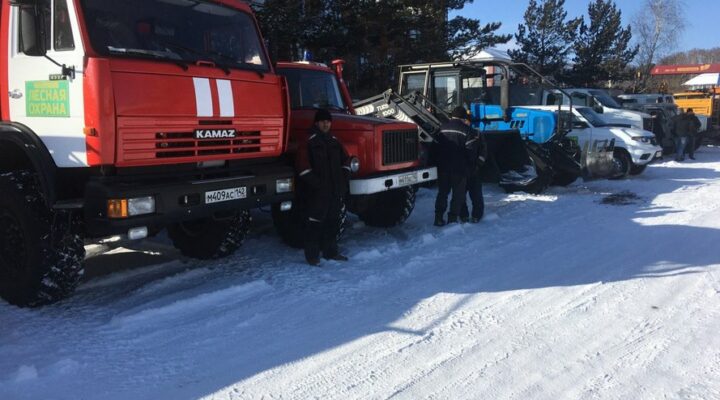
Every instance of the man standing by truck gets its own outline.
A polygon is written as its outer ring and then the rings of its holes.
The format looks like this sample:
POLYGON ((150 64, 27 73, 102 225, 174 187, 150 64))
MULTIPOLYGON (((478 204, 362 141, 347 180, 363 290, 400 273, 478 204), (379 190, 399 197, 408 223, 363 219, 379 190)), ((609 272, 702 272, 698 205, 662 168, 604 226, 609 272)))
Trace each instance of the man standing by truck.
POLYGON ((450 121, 441 125, 437 146, 438 190, 435 206, 435 226, 445 226, 444 214, 448 207, 448 196, 452 191, 452 198, 449 210, 447 223, 456 223, 462 210, 466 195, 468 166, 466 145, 468 141, 474 137, 473 129, 467 123, 468 114, 464 107, 458 106, 452 112, 450 121))
POLYGON ((694 139, 701 125, 697 117, 695 116, 692 108, 688 108, 686 112, 681 113, 673 118, 671 125, 671 131, 675 137, 676 153, 675 161, 683 161, 686 148, 688 152, 689 158, 694 160, 694 139))
POLYGON ((330 260, 345 261, 349 259, 339 253, 337 242, 337 235, 340 211, 342 207, 343 198, 348 191, 348 186, 350 167, 348 166, 349 158, 342 146, 330 132, 332 117, 328 110, 320 109, 316 113, 307 144, 308 168, 299 174, 302 187, 298 191, 308 211, 308 219, 306 223, 304 248, 306 260, 309 264, 315 266, 319 265, 321 250, 323 258, 330 260))

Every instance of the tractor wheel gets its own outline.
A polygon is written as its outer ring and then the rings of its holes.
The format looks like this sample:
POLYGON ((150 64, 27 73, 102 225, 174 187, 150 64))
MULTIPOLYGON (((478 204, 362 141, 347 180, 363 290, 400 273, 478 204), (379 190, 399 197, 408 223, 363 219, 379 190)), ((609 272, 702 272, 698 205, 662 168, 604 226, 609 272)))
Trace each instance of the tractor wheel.
POLYGON ((358 216, 366 225, 376 227, 392 227, 404 223, 411 214, 415 206, 416 188, 410 186, 379 193, 368 195, 366 206, 358 212, 358 216))
POLYGON ((251 220, 249 211, 243 209, 223 218, 217 217, 209 217, 196 220, 182 222, 168 226, 168 234, 174 245, 184 256, 200 259, 216 259, 231 255, 240 247, 249 231, 251 220))
POLYGON ((0 266, 0 296, 12 304, 19 306, 38 306, 55 302, 68 296, 75 290, 83 274, 85 250, 80 236, 72 232, 72 214, 67 212, 54 212, 47 208, 39 187, 36 174, 26 171, 21 171, 0 175, 0 266))

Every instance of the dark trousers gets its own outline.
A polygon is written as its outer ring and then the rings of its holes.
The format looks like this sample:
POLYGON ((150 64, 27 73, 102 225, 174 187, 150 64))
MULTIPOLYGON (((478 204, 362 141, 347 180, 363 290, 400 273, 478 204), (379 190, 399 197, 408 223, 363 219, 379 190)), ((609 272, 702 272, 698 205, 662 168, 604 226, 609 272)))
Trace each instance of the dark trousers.
POLYGON ((464 201, 460 217, 465 220, 470 216, 477 219, 481 219, 484 214, 484 201, 482 189, 482 180, 479 173, 472 173, 467 176, 467 193, 470 198, 472 206, 472 214, 469 213, 468 207, 466 202, 464 201))
POLYGON ((676 152, 676 160, 682 160, 684 159, 684 155, 685 149, 687 146, 688 141, 688 137, 684 136, 680 136, 675 138, 676 152))
POLYGON ((690 157, 694 157, 694 152, 696 145, 696 140, 700 140, 695 137, 695 136, 691 135, 687 137, 687 143, 685 149, 685 153, 687 153, 690 157))
POLYGON ((305 236, 304 249, 306 260, 319 259, 321 251, 324 257, 329 258, 336 256, 338 254, 337 235, 340 225, 340 214, 342 199, 338 198, 331 201, 327 210, 325 217, 321 219, 312 218, 308 218, 305 225, 305 236))
POLYGON ((466 185, 466 178, 464 174, 453 174, 447 171, 438 171, 438 192, 435 204, 435 211, 436 215, 443 215, 448 207, 448 196, 452 191, 452 198, 448 215, 448 220, 456 220, 460 214, 462 206, 465 201, 466 185))

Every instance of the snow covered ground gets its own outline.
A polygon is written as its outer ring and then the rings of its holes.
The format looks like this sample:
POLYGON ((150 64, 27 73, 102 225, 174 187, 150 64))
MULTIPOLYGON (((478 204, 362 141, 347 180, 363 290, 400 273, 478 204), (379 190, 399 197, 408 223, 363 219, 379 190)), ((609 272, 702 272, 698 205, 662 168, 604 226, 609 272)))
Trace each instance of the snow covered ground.
POLYGON ((140 252, 115 251, 89 258, 89 277, 72 299, 40 309, 19 309, 0 302, 0 399, 386 399, 720 399, 720 149, 701 149, 696 162, 667 162, 650 167, 643 175, 622 181, 581 182, 537 196, 504 193, 486 186, 487 216, 480 224, 432 227, 433 190, 421 189, 416 210, 404 226, 388 230, 366 228, 356 220, 342 245, 351 262, 325 262, 320 269, 306 266, 301 252, 281 245, 266 214, 255 213, 255 230, 239 254, 218 262, 187 261, 161 243, 144 244, 140 252), (612 194, 622 194, 616 204, 602 204, 612 194))

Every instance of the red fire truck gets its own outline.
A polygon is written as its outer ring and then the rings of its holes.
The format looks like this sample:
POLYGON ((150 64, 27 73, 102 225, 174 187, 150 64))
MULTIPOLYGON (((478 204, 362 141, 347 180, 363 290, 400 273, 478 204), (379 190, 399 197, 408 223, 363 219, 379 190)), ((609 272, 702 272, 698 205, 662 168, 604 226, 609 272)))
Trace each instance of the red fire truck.
POLYGON ((280 209, 290 209, 294 171, 280 159, 288 142, 289 108, 286 83, 272 67, 250 7, 238 0, 3 0, 0 11, 0 92, 9 95, 0 99, 0 296, 15 305, 30 306, 53 302, 73 292, 83 272, 84 240, 119 235, 138 240, 166 228, 173 243, 185 255, 198 258, 214 258, 229 255, 239 247, 249 227, 249 208, 276 203, 280 209))
MULTIPOLYGON (((317 109, 324 108, 332 112, 332 133, 341 143, 351 158, 350 166, 351 170, 350 192, 346 202, 346 208, 339 214, 341 234, 346 210, 354 213, 369 226, 390 227, 403 223, 409 216, 414 208, 417 185, 435 180, 437 176, 437 168, 424 166, 422 160, 422 150, 416 125, 400 121, 355 115, 350 96, 342 77, 342 60, 336 60, 332 70, 323 64, 311 62, 280 62, 277 66, 278 73, 285 76, 288 82, 292 112, 292 122, 288 151, 297 172, 305 170, 307 161, 298 150, 307 139, 317 109)), ((298 247, 302 242, 302 227, 304 219, 302 203, 289 212, 281 214, 275 206, 274 220, 280 234, 287 243, 298 247)))

